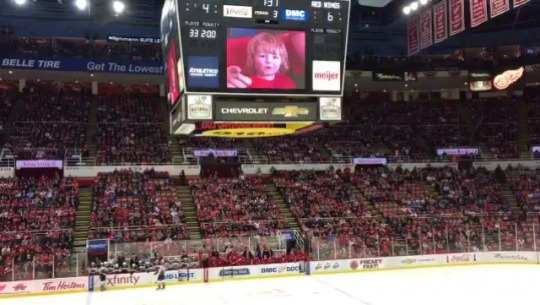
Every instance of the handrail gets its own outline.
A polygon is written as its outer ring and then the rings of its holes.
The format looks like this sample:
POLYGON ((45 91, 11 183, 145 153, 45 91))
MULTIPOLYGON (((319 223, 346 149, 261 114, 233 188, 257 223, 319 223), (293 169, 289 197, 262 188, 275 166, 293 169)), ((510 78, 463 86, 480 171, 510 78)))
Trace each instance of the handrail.
POLYGON ((271 222, 280 221, 284 221, 284 219, 269 219, 265 220, 249 219, 250 220, 240 221, 228 221, 224 220, 218 221, 203 221, 199 220, 200 224, 242 224, 249 225, 262 224, 266 224, 271 222))
MULTIPOLYGON (((410 219, 430 219, 451 218, 455 218, 457 217, 462 218, 479 217, 483 218, 494 217, 506 216, 512 213, 508 212, 502 212, 480 213, 472 213, 464 214, 460 212, 456 212, 456 214, 432 214, 410 215, 392 215, 386 216, 386 218, 393 219, 405 218, 410 219)), ((378 220, 378 217, 373 215, 370 216, 364 215, 360 216, 342 217, 319 217, 316 219, 325 220, 350 219, 354 220, 359 219, 378 220)), ((301 220, 308 220, 312 218, 298 218, 301 220)), ((540 212, 535 214, 540 215, 540 212)))
POLYGON ((15 160, 13 159, 0 159, 0 168, 8 168, 15 167, 15 160))
MULTIPOLYGON (((266 158, 258 156, 254 156, 251 158, 240 158, 240 163, 245 164, 327 164, 352 164, 353 157, 332 157, 327 160, 308 162, 300 162, 276 160, 270 161, 266 158)), ((175 157, 172 161, 167 162, 143 164, 141 163, 112 163, 100 164, 100 166, 141 166, 164 165, 197 165, 196 158, 195 157, 191 163, 189 158, 184 159, 175 157)), ((454 160, 443 160, 437 157, 428 159, 416 159, 405 156, 400 158, 390 157, 387 158, 389 164, 425 163, 454 163, 454 160)), ((534 161, 534 158, 505 158, 503 159, 491 157, 479 156, 473 160, 477 162, 506 161, 514 162, 525 161, 534 161)), ((80 166, 97 166, 96 157, 89 157, 87 158, 82 158, 82 163, 86 164, 80 166)))
MULTIPOLYGON (((126 162, 98 163, 96 157, 82 157, 79 163, 77 159, 77 164, 73 164, 73 162, 66 159, 65 166, 74 166, 78 167, 93 166, 174 166, 199 165, 198 158, 194 157, 173 157, 171 161, 164 162, 140 163, 138 162, 134 163, 126 162)), ((251 164, 255 165, 260 164, 335 164, 337 165, 348 164, 352 166, 354 157, 346 156, 337 157, 333 156, 327 159, 305 162, 278 160, 270 160, 264 156, 255 155, 251 156, 239 156, 239 162, 246 165, 251 164)), ((428 163, 446 163, 451 164, 456 162, 451 157, 444 159, 438 156, 427 158, 412 158, 409 156, 403 156, 401 157, 386 157, 388 164, 428 163)), ((527 158, 522 157, 512 158, 503 158, 487 157, 483 154, 475 157, 470 161, 479 162, 509 162, 532 161, 539 161, 540 167, 540 160, 531 156, 527 158)), ((40 150, 54 150, 54 148, 29 148, 28 151, 40 150)), ((368 158, 371 156, 367 155, 364 157, 368 158)), ((11 167, 5 165, 0 167, 11 167)))
POLYGON ((126 226, 118 225, 118 227, 113 226, 107 227, 89 227, 88 231, 91 232, 101 230, 124 230, 133 231, 140 230, 157 229, 161 229, 177 227, 184 225, 183 223, 179 224, 173 224, 157 225, 147 226, 143 225, 137 226, 126 226))
MULTIPOLYGON (((44 230, 28 230, 20 231, 22 230, 14 231, 4 231, 0 232, 0 234, 13 234, 26 233, 30 233, 34 235, 46 235, 53 232, 72 232, 75 230, 72 228, 64 229, 60 229, 56 228, 58 229, 44 230)), ((67 217, 69 216, 64 216, 67 217)))
POLYGON ((13 152, 18 153, 16 152, 34 151, 57 151, 60 149, 56 148, 38 147, 24 148, 26 147, 14 147, 13 150, 13 152))
POLYGON ((98 122, 97 125, 163 125, 166 123, 160 122, 138 122, 128 121, 125 121, 121 122, 98 122))
POLYGON ((33 120, 20 120, 12 122, 14 125, 19 124, 41 123, 54 124, 71 124, 86 125, 86 123, 84 123, 76 121, 53 121, 45 120, 41 121, 33 120))

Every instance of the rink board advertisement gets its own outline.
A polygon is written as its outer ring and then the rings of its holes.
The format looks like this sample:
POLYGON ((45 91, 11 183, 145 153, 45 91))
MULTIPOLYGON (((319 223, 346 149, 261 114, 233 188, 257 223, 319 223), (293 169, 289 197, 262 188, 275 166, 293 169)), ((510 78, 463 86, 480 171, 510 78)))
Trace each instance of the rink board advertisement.
POLYGON ((0 296, 26 295, 31 294, 61 293, 64 292, 84 292, 88 291, 88 277, 75 277, 71 278, 51 279, 41 280, 25 281, 3 282, 0 283, 0 296))
MULTIPOLYGON (((142 285, 148 285, 155 284, 157 280, 157 275, 153 272, 146 273, 120 274, 107 275, 106 288, 125 287, 134 287, 142 285)), ((181 270, 176 270, 166 271, 165 276, 165 282, 203 282, 203 269, 183 269, 181 270)), ((99 277, 93 275, 94 289, 98 289, 100 285, 99 277)))
POLYGON ((525 264, 538 263, 538 252, 486 252, 484 253, 478 253, 476 254, 478 261, 482 262, 497 263, 501 262, 504 263, 517 263, 517 264, 521 263, 525 264))
POLYGON ((261 277, 286 276, 289 275, 298 275, 305 271, 303 267, 304 263, 300 263, 273 264, 254 266, 223 267, 209 268, 209 279, 219 279, 238 278, 261 277))
MULTIPOLYGON (((394 257, 349 259, 309 262, 309 272, 304 270, 305 262, 276 264, 209 268, 206 279, 204 269, 186 269, 166 272, 165 279, 167 283, 172 284, 197 283, 239 279, 254 279, 289 276, 299 276, 311 273, 315 274, 356 272, 380 270, 391 270, 419 267, 437 267, 457 265, 492 264, 539 264, 539 252, 501 252, 494 252, 458 253, 394 257)), ((0 297, 15 297, 27 295, 98 291, 100 283, 97 275, 89 277, 80 277, 26 281, 0 282, 0 297)), ((107 275, 106 289, 118 289, 151 287, 156 285, 157 276, 152 272, 144 273, 122 274, 107 275)))

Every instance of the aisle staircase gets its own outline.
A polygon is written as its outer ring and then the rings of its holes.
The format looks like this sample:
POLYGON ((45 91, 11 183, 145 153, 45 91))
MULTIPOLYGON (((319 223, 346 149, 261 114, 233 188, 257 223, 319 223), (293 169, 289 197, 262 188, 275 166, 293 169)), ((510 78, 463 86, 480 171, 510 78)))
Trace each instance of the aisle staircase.
POLYGON ((274 184, 266 184, 265 187, 266 191, 272 196, 272 198, 276 203, 281 215, 285 220, 285 224, 287 228, 295 230, 300 230, 300 226, 298 222, 294 217, 290 209, 286 203, 284 199, 274 184))
POLYGON ((512 214, 517 220, 520 216, 525 214, 522 208, 517 201, 514 194, 510 188, 507 184, 501 184, 501 189, 500 191, 508 203, 510 204, 512 214))
POLYGON ((387 224, 387 219, 373 203, 371 203, 355 185, 351 183, 349 185, 352 191, 353 196, 354 198, 364 204, 363 205, 365 210, 369 211, 373 218, 374 219, 378 222, 383 224, 387 224))
POLYGON ((12 133, 14 123, 22 107, 23 103, 19 97, 15 97, 14 99, 12 108, 8 116, 4 122, 3 123, 3 132, 5 136, 6 141, 8 140, 12 133))
POLYGON ((92 201, 92 187, 80 188, 80 194, 79 199, 80 203, 78 208, 75 222, 74 239, 74 244, 75 250, 84 250, 86 246, 87 241, 90 222, 90 218, 92 201))
POLYGON ((167 99, 160 99, 161 110, 163 119, 162 128, 163 134, 170 134, 170 121, 169 106, 167 102, 167 99))
POLYGON ((470 113, 469 109, 465 107, 462 103, 458 102, 457 108, 459 120, 460 124, 468 131, 471 136, 473 136, 473 140, 476 140, 476 126, 475 122, 473 122, 471 113, 470 113))
POLYGON ((492 159, 494 158, 494 156, 489 148, 486 144, 481 142, 477 135, 477 129, 478 131, 477 124, 479 122, 473 122, 470 111, 462 103, 458 103, 458 107, 457 108, 460 121, 471 136, 472 140, 472 143, 476 143, 473 146, 475 145, 479 147, 483 158, 492 159))
MULTIPOLYGON (((354 196, 357 200, 363 203, 364 209, 370 212, 373 219, 378 223, 386 225, 390 225, 386 216, 372 203, 367 199, 364 195, 354 184, 350 184, 351 189, 354 196)), ((398 255, 399 250, 406 250, 410 255, 414 254, 412 249, 407 249, 406 243, 407 245, 406 239, 401 235, 394 233, 392 237, 393 251, 398 255)))
POLYGON ((521 98, 517 103, 517 145, 518 151, 522 157, 524 155, 529 158, 531 154, 530 154, 528 142, 529 137, 528 124, 528 114, 529 110, 528 103, 521 98))
POLYGON ((86 134, 85 145, 89 150, 89 157, 95 157, 97 152, 97 148, 96 144, 97 140, 97 104, 98 104, 96 99, 92 99, 90 106, 89 114, 87 123, 86 128, 86 134))
POLYGON ((197 216, 196 207, 190 190, 188 186, 177 186, 176 188, 178 196, 182 203, 182 210, 186 219, 186 223, 187 223, 190 235, 191 240, 200 240, 201 238, 200 224, 197 216))
POLYGON ((168 138, 169 147, 169 151, 173 160, 182 160, 182 162, 184 161, 184 157, 182 152, 180 151, 178 143, 177 138, 171 135, 168 138))

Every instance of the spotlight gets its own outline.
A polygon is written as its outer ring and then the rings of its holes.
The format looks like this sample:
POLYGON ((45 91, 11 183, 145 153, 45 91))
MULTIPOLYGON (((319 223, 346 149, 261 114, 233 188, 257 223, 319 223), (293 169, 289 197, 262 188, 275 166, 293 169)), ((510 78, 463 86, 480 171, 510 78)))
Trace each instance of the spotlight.
POLYGON ((420 0, 420 4, 422 5, 426 5, 428 2, 428 0, 420 0))
POLYGON ((25 4, 26 4, 26 0, 14 0, 14 1, 17 5, 21 6, 25 4))
POLYGON ((402 10, 405 15, 409 15, 411 12, 411 8, 408 6, 403 7, 403 10, 402 10))
POLYGON ((125 9, 125 5, 122 1, 118 1, 118 0, 113 2, 113 9, 116 15, 117 15, 121 14, 124 10, 125 9))
POLYGON ((410 5, 411 10, 413 11, 417 10, 419 6, 418 2, 412 2, 410 5))
POLYGON ((88 1, 86 0, 75 0, 75 2, 74 3, 77 8, 82 11, 82 10, 86 9, 88 5, 88 1))

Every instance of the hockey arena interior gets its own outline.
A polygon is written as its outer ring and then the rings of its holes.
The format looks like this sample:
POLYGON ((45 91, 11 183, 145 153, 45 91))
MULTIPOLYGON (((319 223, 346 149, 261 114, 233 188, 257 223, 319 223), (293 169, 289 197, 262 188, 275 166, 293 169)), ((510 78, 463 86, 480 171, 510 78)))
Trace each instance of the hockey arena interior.
POLYGON ((370 305, 413 304, 537 304, 534 284, 540 276, 540 52, 540 0, 73 0, 7 0, 0 2, 0 304, 15 305, 23 299, 30 304, 91 305, 123 301, 130 305, 211 304, 332 303, 370 305))

